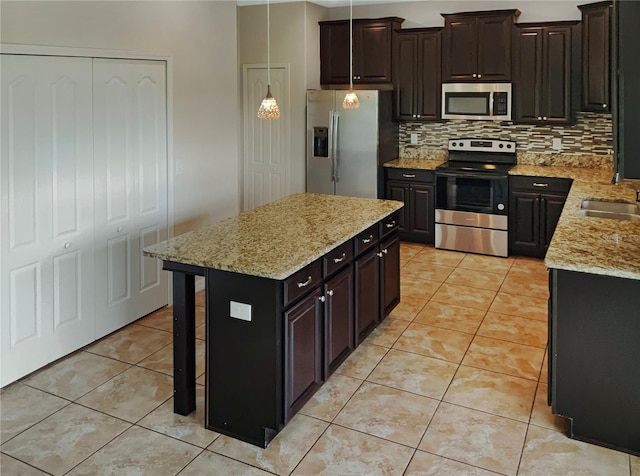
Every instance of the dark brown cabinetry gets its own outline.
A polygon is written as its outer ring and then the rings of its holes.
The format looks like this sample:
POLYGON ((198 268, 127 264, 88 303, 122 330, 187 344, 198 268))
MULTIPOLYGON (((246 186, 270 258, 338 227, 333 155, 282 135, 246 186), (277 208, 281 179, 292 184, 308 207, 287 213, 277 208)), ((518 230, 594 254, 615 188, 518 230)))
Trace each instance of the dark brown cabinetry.
POLYGON ((356 260, 354 269, 355 275, 355 316, 356 338, 356 345, 359 345, 370 332, 376 327, 380 320, 380 262, 376 249, 368 252, 360 258, 356 260))
POLYGON ((379 255, 381 259, 381 268, 380 272, 381 280, 380 286, 381 312, 381 316, 383 320, 400 301, 400 240, 396 232, 392 237, 387 239, 381 243, 379 255))
POLYGON ((580 31, 578 22, 554 22, 542 24, 520 24, 515 27, 514 40, 514 122, 527 123, 542 123, 569 124, 574 121, 574 103, 579 95, 579 76, 571 71, 579 71, 579 57, 580 31))
POLYGON ((509 250, 511 254, 541 258, 545 256, 568 194, 571 184, 569 179, 544 178, 539 177, 510 177, 509 231, 509 250))
MULTIPOLYGON (((394 32, 400 29, 403 19, 393 17, 377 19, 358 19, 353 21, 353 83, 369 84, 392 83, 392 48, 394 32)), ((321 84, 347 84, 351 81, 349 77, 350 67, 350 32, 348 20, 320 22, 320 48, 321 84)))
POLYGON ((430 29, 411 29, 403 30, 397 34, 394 51, 394 72, 395 116, 400 120, 432 120, 440 118, 441 100, 441 27, 430 29))
POLYGON ((433 171, 426 170, 406 169, 386 168, 386 199, 402 201, 405 205, 400 214, 400 237, 406 240, 432 244, 434 240, 435 207, 434 198, 434 176, 433 171))
POLYGON ((501 10, 497 11, 473 12, 450 14, 443 14, 445 21, 443 44, 443 82, 472 81, 488 82, 495 81, 509 81, 511 77, 511 56, 512 28, 520 12, 516 10, 501 10))
POLYGON ((324 303, 324 333, 325 337, 324 354, 324 375, 327 379, 333 372, 355 348, 354 335, 354 307, 353 298, 354 294, 353 281, 353 273, 351 265, 324 284, 324 294, 321 299, 324 303))
POLYGON ((610 56, 611 44, 611 38, 612 0, 579 6, 582 13, 582 111, 609 112, 611 108, 610 86, 611 68, 610 56))

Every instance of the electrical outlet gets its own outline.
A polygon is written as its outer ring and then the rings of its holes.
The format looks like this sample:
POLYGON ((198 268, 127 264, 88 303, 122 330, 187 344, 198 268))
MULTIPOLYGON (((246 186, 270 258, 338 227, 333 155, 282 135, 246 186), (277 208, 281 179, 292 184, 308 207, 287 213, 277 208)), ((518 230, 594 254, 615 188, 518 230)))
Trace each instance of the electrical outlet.
POLYGON ((553 138, 552 142, 552 146, 554 150, 561 150, 562 148, 562 139, 560 138, 553 138))
POLYGON ((248 304, 241 303, 233 301, 230 301, 230 317, 242 320, 249 321, 253 320, 251 314, 252 310, 252 306, 248 304))
POLYGON ((410 143, 413 145, 417 145, 418 143, 418 134, 416 133, 411 133, 410 136, 410 143))

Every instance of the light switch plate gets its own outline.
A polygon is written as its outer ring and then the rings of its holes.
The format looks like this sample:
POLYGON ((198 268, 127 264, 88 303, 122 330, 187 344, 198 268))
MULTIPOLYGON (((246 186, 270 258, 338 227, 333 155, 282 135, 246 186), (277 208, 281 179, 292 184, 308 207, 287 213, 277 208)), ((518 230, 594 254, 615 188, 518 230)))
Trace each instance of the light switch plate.
POLYGON ((252 306, 248 304, 241 303, 233 301, 230 301, 230 317, 247 321, 252 321, 252 306))
POLYGON ((410 143, 413 145, 417 145, 418 143, 418 134, 416 133, 411 133, 410 136, 410 143))
POLYGON ((562 139, 560 138, 553 138, 552 141, 552 146, 554 150, 561 150, 562 148, 562 139))

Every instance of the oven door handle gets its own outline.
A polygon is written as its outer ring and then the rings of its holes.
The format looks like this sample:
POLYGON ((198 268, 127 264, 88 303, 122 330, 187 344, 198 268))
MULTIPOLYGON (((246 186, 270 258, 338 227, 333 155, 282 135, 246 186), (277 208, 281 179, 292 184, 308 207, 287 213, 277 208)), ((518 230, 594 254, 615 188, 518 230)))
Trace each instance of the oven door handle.
POLYGON ((474 178, 490 180, 497 180, 506 178, 507 176, 498 175, 473 172, 460 171, 450 172, 440 171, 436 171, 436 179, 438 176, 449 177, 453 177, 474 178))

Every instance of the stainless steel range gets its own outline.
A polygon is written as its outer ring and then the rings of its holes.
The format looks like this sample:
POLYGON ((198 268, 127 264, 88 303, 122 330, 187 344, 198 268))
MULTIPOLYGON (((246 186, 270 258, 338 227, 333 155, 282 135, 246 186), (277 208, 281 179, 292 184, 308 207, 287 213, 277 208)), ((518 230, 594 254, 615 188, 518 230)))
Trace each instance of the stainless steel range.
POLYGON ((508 172, 516 163, 516 142, 510 141, 487 139, 465 139, 449 139, 449 161, 436 168, 435 247, 445 249, 508 257, 508 172))

